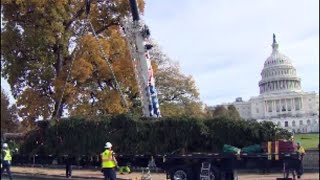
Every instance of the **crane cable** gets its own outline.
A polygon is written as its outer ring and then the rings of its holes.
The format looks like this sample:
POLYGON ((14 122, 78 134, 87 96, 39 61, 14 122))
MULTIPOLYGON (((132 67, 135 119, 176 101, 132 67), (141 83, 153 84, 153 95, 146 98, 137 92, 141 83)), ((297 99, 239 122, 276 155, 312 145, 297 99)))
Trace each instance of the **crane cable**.
MULTIPOLYGON (((89 19, 90 7, 90 0, 86 0, 86 14, 85 25, 82 29, 80 33, 80 37, 82 37, 83 36, 87 29, 87 26, 88 22, 91 28, 93 33, 93 34, 98 44, 98 45, 103 57, 107 64, 112 74, 114 80, 116 84, 116 89, 119 91, 122 101, 126 108, 128 108, 128 104, 125 98, 124 97, 123 93, 120 88, 120 86, 117 80, 114 72, 112 68, 111 64, 108 59, 104 50, 100 42, 93 26, 89 19)), ((62 93, 59 99, 58 104, 56 111, 56 118, 59 119, 59 113, 62 100, 62 99, 64 95, 67 83, 69 81, 70 75, 72 73, 70 73, 73 67, 76 52, 78 51, 80 46, 76 46, 71 56, 71 63, 68 72, 67 77, 64 84, 62 91, 62 93)), ((79 37, 78 41, 79 43, 79 39, 80 39, 79 37)))
MULTIPOLYGON (((60 108, 62 101, 63 97, 65 93, 67 82, 69 81, 70 77, 71 71, 73 67, 74 62, 76 53, 80 48, 79 47, 81 46, 76 46, 76 47, 73 51, 71 55, 71 61, 65 82, 63 86, 62 93, 59 99, 56 111, 56 115, 55 113, 57 119, 59 119, 60 116, 59 115, 60 108)), ((88 18, 87 18, 84 23, 84 28, 82 28, 79 34, 81 35, 78 37, 82 37, 85 33, 87 30, 87 25, 86 25, 88 22, 88 18)), ((76 44, 78 43, 80 38, 78 38, 76 44)))
POLYGON ((92 30, 92 32, 98 44, 100 50, 102 54, 103 58, 107 64, 112 75, 116 85, 116 89, 119 91, 122 101, 126 108, 128 108, 128 105, 126 99, 125 100, 124 95, 120 87, 119 82, 118 82, 114 72, 111 65, 110 61, 109 61, 105 52, 101 44, 97 35, 93 26, 91 22, 89 20, 89 24, 92 30))

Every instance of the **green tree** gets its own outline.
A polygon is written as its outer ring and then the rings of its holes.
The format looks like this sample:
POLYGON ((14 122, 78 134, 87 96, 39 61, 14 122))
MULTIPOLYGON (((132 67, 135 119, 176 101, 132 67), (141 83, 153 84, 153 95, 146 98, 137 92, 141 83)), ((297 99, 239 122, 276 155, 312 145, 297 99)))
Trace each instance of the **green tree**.
POLYGON ((228 110, 224 107, 226 106, 220 105, 218 105, 212 108, 214 109, 211 110, 212 116, 213 118, 220 117, 228 117, 228 110))
POLYGON ((241 120, 240 114, 239 113, 235 107, 234 105, 228 105, 227 107, 223 105, 218 105, 212 108, 208 109, 210 116, 210 117, 215 118, 225 118, 233 120, 241 120))
POLYGON ((231 118, 229 119, 237 120, 241 120, 241 119, 240 115, 238 111, 234 105, 229 105, 227 108, 229 117, 231 118))
POLYGON ((222 117, 213 119, 204 119, 183 117, 165 118, 153 121, 145 121, 141 119, 126 115, 120 115, 116 116, 100 116, 90 120, 86 118, 73 117, 67 119, 63 119, 58 123, 54 124, 53 121, 41 121, 37 122, 38 128, 31 131, 26 135, 25 141, 20 151, 25 154, 41 153, 46 154, 61 155, 71 153, 75 155, 92 154, 100 154, 103 150, 104 142, 110 141, 116 144, 114 151, 125 154, 143 154, 170 153, 207 152, 221 152, 224 144, 229 144, 240 148, 255 144, 260 144, 264 142, 290 137, 290 133, 283 129, 279 129, 271 122, 257 123, 259 122, 236 121, 222 117))
POLYGON ((11 132, 15 132, 17 131, 19 127, 19 122, 16 113, 16 109, 15 105, 11 105, 10 107, 9 99, 7 95, 3 89, 1 87, 1 137, 2 137, 4 133, 11 132))

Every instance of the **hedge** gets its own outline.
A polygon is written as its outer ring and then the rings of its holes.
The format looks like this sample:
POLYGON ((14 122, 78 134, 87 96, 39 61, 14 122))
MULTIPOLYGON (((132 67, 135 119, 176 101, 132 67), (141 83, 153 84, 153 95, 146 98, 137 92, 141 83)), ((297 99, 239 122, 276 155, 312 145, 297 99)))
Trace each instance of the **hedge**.
POLYGON ((28 133, 26 138, 21 147, 20 154, 61 155, 69 154, 76 155, 94 155, 99 154, 103 151, 105 142, 109 141, 112 142, 115 152, 125 154, 153 154, 176 153, 201 152, 217 152, 221 151, 224 144, 232 145, 240 148, 250 145, 281 138, 290 138, 290 133, 286 130, 277 128, 273 123, 269 122, 258 123, 256 122, 236 121, 222 117, 213 119, 198 119, 182 117, 178 118, 142 119, 127 115, 119 115, 117 116, 106 116, 90 118, 78 117, 71 117, 67 119, 63 119, 57 122, 52 120, 46 120, 38 122, 38 128, 28 133))

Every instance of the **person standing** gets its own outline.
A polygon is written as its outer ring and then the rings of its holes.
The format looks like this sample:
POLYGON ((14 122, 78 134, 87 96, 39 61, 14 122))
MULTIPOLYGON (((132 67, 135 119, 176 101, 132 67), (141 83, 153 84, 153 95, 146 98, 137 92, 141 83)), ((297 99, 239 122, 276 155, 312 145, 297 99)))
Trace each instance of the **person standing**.
POLYGON ((115 169, 118 165, 117 160, 116 160, 114 152, 112 150, 112 144, 109 142, 108 141, 105 145, 106 150, 102 153, 101 152, 102 166, 102 171, 104 175, 104 179, 107 180, 116 180, 116 173, 115 169))
MULTIPOLYGON (((285 171, 286 175, 286 176, 284 177, 289 178, 290 174, 290 170, 292 174, 292 176, 293 178, 291 179, 296 180, 296 176, 297 172, 295 169, 291 168, 289 168, 289 165, 286 161, 286 173, 285 171)), ((295 143, 294 136, 295 135, 292 135, 289 140, 290 141, 291 141, 293 149, 293 152, 298 152, 298 143, 295 143)))
POLYGON ((304 172, 303 165, 303 160, 306 153, 304 147, 303 147, 301 142, 298 141, 297 144, 297 150, 299 157, 300 160, 299 169, 297 173, 299 179, 300 177, 304 172))
POLYGON ((72 160, 70 156, 68 154, 65 158, 67 159, 65 159, 66 169, 66 178, 71 178, 72 174, 72 160))
POLYGON ((10 180, 12 180, 11 170, 10 169, 12 158, 10 150, 7 143, 4 143, 3 146, 3 148, 1 152, 1 161, 2 159, 1 166, 2 164, 1 171, 1 176, 4 169, 5 169, 7 173, 10 180))

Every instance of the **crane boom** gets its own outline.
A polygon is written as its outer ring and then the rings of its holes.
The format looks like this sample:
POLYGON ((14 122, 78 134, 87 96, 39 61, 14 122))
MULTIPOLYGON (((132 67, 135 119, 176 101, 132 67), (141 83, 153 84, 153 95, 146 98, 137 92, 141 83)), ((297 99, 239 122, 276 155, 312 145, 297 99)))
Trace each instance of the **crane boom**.
POLYGON ((155 81, 153 74, 153 70, 150 58, 149 51, 153 46, 148 42, 149 40, 150 32, 148 28, 140 19, 137 5, 136 0, 129 0, 133 21, 127 21, 124 25, 124 29, 129 46, 131 54, 133 60, 133 64, 136 80, 138 84, 139 92, 142 106, 143 110, 143 115, 146 117, 161 117, 160 112, 155 81))

